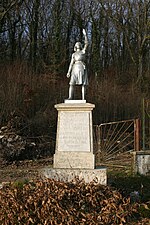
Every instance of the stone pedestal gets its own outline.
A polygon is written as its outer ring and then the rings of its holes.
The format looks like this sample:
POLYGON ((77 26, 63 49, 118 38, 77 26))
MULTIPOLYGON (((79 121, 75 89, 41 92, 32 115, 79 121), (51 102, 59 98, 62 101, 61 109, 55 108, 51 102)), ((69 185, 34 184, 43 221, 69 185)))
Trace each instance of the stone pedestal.
POLYGON ((65 103, 54 105, 58 112, 57 128, 56 147, 55 151, 54 158, 53 168, 46 168, 42 169, 42 173, 45 177, 57 180, 68 182, 74 181, 77 177, 82 180, 82 179, 86 182, 96 181, 102 185, 106 185, 107 181, 106 168, 95 168, 95 156, 93 153, 93 132, 92 115, 92 111, 95 105, 88 103, 84 100, 66 100, 65 103))
POLYGON ((150 150, 144 150, 146 151, 142 151, 134 152, 135 162, 135 173, 138 173, 142 175, 146 175, 150 174, 150 150))
POLYGON ((95 105, 87 103, 63 103, 54 106, 58 110, 57 133, 56 144, 56 148, 54 156, 54 168, 69 168, 82 169, 80 168, 87 169, 95 169, 95 157, 93 153, 93 140, 92 117, 92 111, 95 105))

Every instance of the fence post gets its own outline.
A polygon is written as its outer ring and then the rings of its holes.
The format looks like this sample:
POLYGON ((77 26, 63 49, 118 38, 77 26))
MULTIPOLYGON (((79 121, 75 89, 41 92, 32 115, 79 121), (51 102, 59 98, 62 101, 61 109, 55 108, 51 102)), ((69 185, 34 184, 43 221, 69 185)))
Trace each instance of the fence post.
POLYGON ((140 119, 135 119, 134 122, 134 151, 140 151, 140 119))
POLYGON ((143 142, 142 147, 143 145, 143 151, 145 151, 145 100, 143 97, 142 106, 142 138, 143 142))

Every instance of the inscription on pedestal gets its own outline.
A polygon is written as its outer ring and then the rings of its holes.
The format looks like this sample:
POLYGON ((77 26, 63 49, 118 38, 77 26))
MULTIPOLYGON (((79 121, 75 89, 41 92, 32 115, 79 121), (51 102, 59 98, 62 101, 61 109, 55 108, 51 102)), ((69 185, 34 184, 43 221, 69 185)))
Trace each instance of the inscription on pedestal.
POLYGON ((60 151, 54 154, 54 168, 83 168, 94 169, 95 165, 95 157, 93 153, 89 152, 73 152, 69 151, 63 152, 64 151, 60 151))
POLYGON ((90 113, 88 112, 60 112, 59 119, 59 126, 58 139, 59 141, 58 146, 58 150, 61 151, 83 151, 90 152, 90 145, 91 147, 90 138, 90 126, 89 122, 90 118, 90 113))

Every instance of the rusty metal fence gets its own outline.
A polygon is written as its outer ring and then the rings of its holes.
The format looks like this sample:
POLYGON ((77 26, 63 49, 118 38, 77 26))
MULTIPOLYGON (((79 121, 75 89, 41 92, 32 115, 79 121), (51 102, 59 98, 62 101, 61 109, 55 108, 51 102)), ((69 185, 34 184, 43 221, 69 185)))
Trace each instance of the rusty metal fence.
POLYGON ((127 120, 115 122, 104 123, 99 125, 95 125, 94 128, 94 147, 96 158, 96 164, 99 165, 114 166, 119 167, 126 166, 130 164, 131 164, 131 153, 134 151, 139 151, 140 149, 140 120, 138 119, 135 119, 131 120, 127 120))

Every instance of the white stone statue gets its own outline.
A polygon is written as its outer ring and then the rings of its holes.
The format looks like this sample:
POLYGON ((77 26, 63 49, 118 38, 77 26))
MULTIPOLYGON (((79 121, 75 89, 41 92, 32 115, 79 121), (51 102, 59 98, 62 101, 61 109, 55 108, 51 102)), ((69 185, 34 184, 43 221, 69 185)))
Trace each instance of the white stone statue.
POLYGON ((82 100, 85 100, 85 86, 88 85, 88 80, 87 71, 85 63, 85 58, 86 50, 88 45, 88 41, 87 36, 85 30, 86 29, 83 29, 84 41, 84 45, 83 49, 82 46, 80 42, 77 42, 74 47, 74 51, 75 51, 72 55, 71 61, 69 67, 67 75, 68 78, 71 77, 70 80, 69 94, 69 98, 67 99, 73 99, 74 90, 74 86, 77 85, 81 85, 82 87, 82 100))

